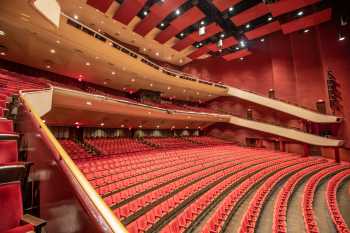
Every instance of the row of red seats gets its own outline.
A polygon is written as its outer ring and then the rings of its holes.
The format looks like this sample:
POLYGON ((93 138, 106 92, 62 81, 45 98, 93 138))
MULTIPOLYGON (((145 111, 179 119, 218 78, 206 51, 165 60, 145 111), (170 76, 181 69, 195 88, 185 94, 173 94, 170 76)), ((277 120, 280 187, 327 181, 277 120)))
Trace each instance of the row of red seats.
POLYGON ((68 139, 61 139, 63 140, 59 140, 61 145, 62 145, 65 150, 70 156, 73 160, 80 159, 87 159, 93 157, 93 155, 89 153, 79 145, 73 141, 68 139))
MULTIPOLYGON (((231 192, 225 198, 219 205, 219 206, 215 211, 209 221, 205 224, 204 228, 203 228, 205 232, 216 232, 221 230, 230 212, 235 208, 237 204, 248 192, 250 190, 260 181, 269 176, 282 169, 286 169, 286 170, 290 169, 289 167, 294 165, 301 166, 301 167, 306 165, 304 164, 310 162, 310 160, 305 158, 299 158, 297 159, 278 164, 273 164, 272 166, 268 166, 264 169, 255 174, 244 181, 237 187, 231 192)), ((246 222, 243 223, 246 224, 246 222)))
POLYGON ((272 231, 278 233, 278 232, 283 233, 287 233, 287 215, 288 203, 293 193, 299 182, 303 180, 304 178, 317 171, 322 170, 335 164, 329 163, 325 163, 323 164, 317 164, 313 166, 304 169, 291 176, 283 186, 279 193, 278 193, 274 207, 272 230, 272 231))
POLYGON ((185 138, 198 143, 206 145, 219 145, 228 144, 232 144, 232 142, 227 141, 217 138, 206 136, 190 136, 192 137, 187 137, 185 138))
MULTIPOLYGON (((206 208, 220 195, 230 186, 235 184, 240 181, 250 176, 260 170, 270 166, 283 163, 288 161, 288 158, 284 158, 277 156, 272 157, 268 157, 256 164, 255 161, 252 161, 244 164, 244 166, 240 166, 236 167, 236 173, 215 186, 194 202, 180 213, 177 217, 173 219, 169 226, 163 229, 163 232, 170 232, 175 229, 180 228, 178 232, 182 232, 186 230, 189 226, 193 220, 197 218, 205 208, 206 208)), ((295 160, 295 158, 289 158, 290 159, 295 160)))
MULTIPOLYGON (((127 218, 134 213, 125 213, 130 206, 135 206, 142 207, 149 204, 166 195, 178 189, 194 182, 195 181, 197 182, 188 187, 181 192, 189 194, 187 190, 196 190, 199 188, 192 188, 199 184, 202 182, 201 186, 206 182, 216 180, 231 172, 239 163, 246 162, 253 159, 254 161, 251 163, 258 163, 263 161, 257 159, 237 156, 237 160, 228 162, 224 162, 219 165, 210 165, 198 171, 194 171, 187 176, 183 178, 172 183, 166 185, 158 189, 148 193, 120 208, 120 214, 122 218, 127 218), (152 197, 158 197, 154 200, 152 200, 152 197)), ((243 165, 247 167, 249 163, 243 165)), ((133 211, 136 212, 137 210, 133 211)))
POLYGON ((253 233, 256 226, 260 214, 269 195, 273 190, 279 181, 293 173, 303 168, 327 162, 327 160, 317 160, 311 161, 310 160, 305 163, 290 167, 277 172, 266 180, 259 188, 249 204, 249 206, 242 219, 239 231, 240 233, 252 231, 253 233))
MULTIPOLYGON (((202 167, 212 163, 218 163, 224 161, 229 161, 230 157, 228 156, 223 156, 220 159, 215 157, 209 156, 198 156, 197 158, 193 158, 193 160, 179 163, 179 161, 175 161, 170 164, 166 167, 162 169, 154 169, 156 170, 148 173, 146 172, 144 174, 136 175, 136 172, 133 174, 127 179, 109 182, 108 181, 110 177, 102 178, 105 180, 104 184, 96 187, 98 192, 102 195, 109 193, 114 193, 117 191, 115 187, 123 185, 124 188, 129 186, 133 186, 137 184, 144 186, 146 186, 141 184, 147 181, 147 186, 151 186, 151 182, 153 185, 157 185, 162 182, 166 182, 174 177, 180 176, 188 172, 195 172, 197 168, 202 169, 204 168, 202 167)), ((147 172, 148 168, 145 168, 147 172)), ((132 188, 137 188, 138 186, 132 188)))
POLYGON ((336 199, 338 189, 340 184, 346 179, 350 177, 350 169, 347 169, 337 174, 330 179, 327 185, 326 192, 326 194, 325 192, 327 202, 328 210, 329 211, 334 224, 336 228, 339 233, 350 233, 350 231, 349 227, 346 223, 341 213, 337 203, 337 197, 336 199))
POLYGON ((303 192, 302 200, 301 204, 302 208, 302 213, 304 220, 305 228, 307 233, 315 233, 320 232, 316 221, 316 216, 314 212, 313 204, 314 200, 314 196, 316 192, 317 187, 322 180, 323 179, 334 173, 338 172, 346 168, 349 168, 349 166, 343 165, 339 165, 327 168, 326 168, 315 174, 306 182, 303 192))
POLYGON ((184 140, 184 139, 173 137, 146 137, 148 138, 143 138, 143 140, 156 145, 163 148, 185 148, 197 146, 199 146, 189 141, 184 140))

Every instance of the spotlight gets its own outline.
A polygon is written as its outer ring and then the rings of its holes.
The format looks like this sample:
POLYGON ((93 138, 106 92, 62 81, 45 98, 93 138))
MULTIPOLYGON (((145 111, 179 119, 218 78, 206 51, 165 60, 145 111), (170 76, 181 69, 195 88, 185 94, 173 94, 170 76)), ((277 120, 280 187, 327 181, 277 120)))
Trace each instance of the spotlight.
POLYGON ((104 126, 104 125, 103 121, 100 125, 103 126, 104 126))
POLYGON ((85 64, 86 66, 90 66, 92 64, 90 62, 86 62, 85 64))
POLYGON ((201 21, 201 23, 199 24, 204 25, 205 23, 205 21, 201 21))
POLYGON ((242 48, 246 46, 246 42, 242 40, 241 42, 240 40, 240 45, 242 48))
POLYGON ((116 75, 116 72, 114 71, 112 71, 112 75, 116 75))
POLYGON ((225 34, 223 33, 219 36, 222 38, 226 37, 225 36, 225 34))
POLYGON ((234 9, 234 7, 230 7, 229 10, 229 12, 232 12, 234 9))
POLYGON ((304 32, 304 33, 308 33, 310 30, 309 29, 305 29, 304 32))
POLYGON ((4 31, 0 30, 0 36, 5 36, 6 34, 4 31))
POLYGON ((175 12, 176 15, 180 15, 180 10, 178 8, 175 12))
POLYGON ((160 26, 163 27, 166 25, 163 23, 161 23, 160 26))
POLYGON ((51 48, 50 53, 55 54, 56 53, 55 49, 52 49, 51 48))
POLYGON ((301 16, 305 13, 303 11, 299 11, 297 14, 299 16, 301 16))
POLYGON ((266 40, 263 38, 261 38, 260 41, 263 42, 266 40))
POLYGON ((244 59, 245 58, 241 57, 240 60, 243 61, 244 59))
POLYGON ((339 32, 339 36, 338 40, 341 41, 343 41, 347 38, 345 36, 340 33, 339 32))
POLYGON ((7 54, 5 52, 1 52, 0 54, 1 56, 5 56, 7 54))
POLYGON ((51 69, 51 66, 50 65, 46 65, 47 70, 48 69, 51 69))
POLYGON ((247 29, 250 28, 250 24, 247 24, 246 27, 247 29))
POLYGON ((272 21, 274 19, 272 17, 268 17, 268 21, 272 21))
POLYGON ((146 12, 145 10, 143 13, 144 16, 147 16, 148 14, 147 10, 146 12))
POLYGON ((79 18, 79 16, 75 14, 73 17, 74 17, 74 19, 78 20, 79 18))
POLYGON ((184 33, 181 33, 180 36, 183 37, 184 37, 184 33))

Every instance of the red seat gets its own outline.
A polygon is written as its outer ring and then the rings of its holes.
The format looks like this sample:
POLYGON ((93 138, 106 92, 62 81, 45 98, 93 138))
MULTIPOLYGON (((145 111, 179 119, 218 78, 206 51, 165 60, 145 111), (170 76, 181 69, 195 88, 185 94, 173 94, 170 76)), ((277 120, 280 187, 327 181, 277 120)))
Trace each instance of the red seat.
POLYGON ((13 133, 13 122, 11 120, 7 120, 1 119, 0 122, 0 133, 13 133))
POLYGON ((3 141, 0 141, 0 164, 3 163, 14 162, 18 161, 18 155, 17 146, 17 142, 14 140, 7 140, 3 141))

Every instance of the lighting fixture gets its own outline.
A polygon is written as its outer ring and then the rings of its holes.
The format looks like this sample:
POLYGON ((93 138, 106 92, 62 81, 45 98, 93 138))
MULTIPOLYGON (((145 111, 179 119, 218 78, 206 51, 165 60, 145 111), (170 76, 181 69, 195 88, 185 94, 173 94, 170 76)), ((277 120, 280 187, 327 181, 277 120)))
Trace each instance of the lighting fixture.
POLYGON ((105 85, 107 85, 107 82, 105 81, 102 83, 105 85))
POLYGON ((297 14, 299 16, 301 16, 305 13, 303 11, 299 11, 297 14))
POLYGON ((183 63, 183 60, 181 59, 178 61, 181 63, 183 63))
POLYGON ((52 49, 51 48, 50 53, 55 54, 56 53, 55 49, 52 49))
POLYGON ((261 38, 260 41, 263 42, 266 40, 263 38, 261 38))
POLYGON ((163 23, 161 23, 160 26, 163 27, 166 25, 163 23))
POLYGON ((113 46, 113 42, 109 42, 108 44, 109 46, 113 46))
POLYGON ((51 66, 50 65, 46 65, 47 70, 48 69, 51 69, 51 66))
POLYGON ((135 82, 135 79, 133 78, 132 77, 131 82, 135 82))
POLYGON ((221 38, 225 37, 225 34, 223 32, 220 36, 221 38))
POLYGON ((201 23, 199 24, 204 25, 205 23, 205 21, 201 21, 201 23))
POLYGON ((304 33, 308 33, 310 30, 309 29, 305 29, 304 32, 304 33))
POLYGON ((243 58, 242 56, 240 59, 241 61, 245 59, 243 58))
POLYGON ((184 35, 184 33, 181 33, 180 36, 183 37, 184 35))
POLYGON ((186 89, 184 89, 183 91, 185 94, 186 90, 186 89))
POLYGON ((103 121, 100 125, 103 126, 104 126, 104 125, 103 121))
POLYGON ((344 41, 346 38, 343 34, 339 33, 339 37, 338 40, 340 41, 344 41))
POLYGON ((147 16, 148 14, 147 10, 146 12, 145 10, 143 13, 144 16, 147 16))
POLYGON ((1 52, 0 54, 1 56, 5 56, 7 54, 5 52, 1 52))
POLYGON ((157 124, 156 128, 160 128, 159 124, 158 126, 157 124))
POLYGON ((250 24, 247 24, 246 27, 247 29, 250 28, 250 24))
POLYGON ((142 125, 139 125, 139 128, 142 128, 142 125))
POLYGON ((121 128, 124 128, 125 127, 123 123, 121 126, 121 128))
POLYGON ((43 123, 46 123, 46 120, 42 120, 43 123))
POLYGON ((82 82, 83 79, 82 78, 78 78, 78 81, 81 82, 82 82))
POLYGON ((0 36, 5 36, 6 34, 4 31, 0 30, 0 36))
POLYGON ((199 26, 199 36, 201 36, 205 35, 206 31, 206 27, 205 26, 201 26, 200 28, 199 26))
POLYGON ((180 15, 180 10, 178 8, 175 12, 176 15, 180 15))
POLYGON ((99 58, 100 57, 96 56, 95 59, 98 60, 99 58))
POLYGON ((168 86, 167 89, 170 90, 171 88, 172 87, 168 86))
POLYGON ((90 62, 86 62, 85 64, 86 66, 90 66, 92 64, 90 62))
POLYGON ((86 104, 91 106, 93 104, 89 101, 87 101, 86 104))
POLYGON ((234 48, 237 50, 239 50, 239 47, 234 48))
POLYGON ((60 40, 56 40, 56 43, 59 44, 60 44, 60 40))
POLYGON ((116 75, 116 72, 114 71, 111 72, 112 75, 116 75))
POLYGON ((241 42, 240 40, 240 45, 241 47, 245 47, 246 46, 246 42, 242 40, 241 42))
POLYGON ((153 87, 153 85, 154 84, 150 83, 150 87, 153 87))
POLYGON ((75 125, 79 125, 79 122, 75 122, 75 125))
POLYGON ((223 46, 223 41, 221 38, 217 43, 217 46, 220 50, 223 46))
POLYGON ((269 18, 268 16, 268 21, 272 21, 273 18, 270 16, 269 18))
POLYGON ((78 20, 79 18, 79 16, 75 14, 73 17, 74 17, 74 19, 78 20))
POLYGON ((124 67, 122 67, 122 70, 125 71, 127 69, 124 67))
POLYGON ((159 56, 159 52, 156 52, 156 56, 159 56))
POLYGON ((230 7, 229 10, 231 13, 234 9, 234 7, 230 7))

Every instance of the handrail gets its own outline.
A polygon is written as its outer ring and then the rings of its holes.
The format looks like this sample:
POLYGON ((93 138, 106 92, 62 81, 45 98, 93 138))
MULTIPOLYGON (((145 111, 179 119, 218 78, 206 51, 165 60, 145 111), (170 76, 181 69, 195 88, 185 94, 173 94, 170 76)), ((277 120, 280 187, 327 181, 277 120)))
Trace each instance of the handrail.
POLYGON ((87 29, 93 33, 94 37, 98 36, 98 38, 103 38, 104 42, 109 42, 118 47, 117 49, 118 49, 124 52, 125 51, 133 57, 140 60, 141 62, 145 63, 154 68, 162 72, 171 76, 184 79, 201 83, 220 88, 227 89, 227 87, 226 86, 219 83, 215 83, 207 80, 203 80, 195 76, 173 69, 167 67, 161 66, 157 64, 145 57, 138 53, 131 50, 117 42, 111 38, 107 37, 104 35, 85 25, 79 21, 62 12, 61 11, 61 15, 66 18, 77 24, 81 27, 87 29))
POLYGON ((119 233, 128 233, 128 232, 111 210, 97 193, 83 174, 60 144, 47 127, 36 112, 32 107, 30 103, 26 99, 21 90, 20 93, 20 98, 24 105, 27 109, 31 115, 34 121, 39 125, 40 132, 43 138, 48 144, 51 150, 53 150, 58 157, 56 159, 63 163, 67 166, 68 170, 71 174, 79 186, 78 188, 81 188, 88 198, 92 203, 92 207, 96 209, 100 215, 103 219, 102 221, 107 224, 110 230, 106 229, 108 232, 119 233))

